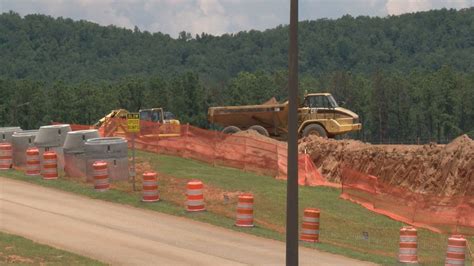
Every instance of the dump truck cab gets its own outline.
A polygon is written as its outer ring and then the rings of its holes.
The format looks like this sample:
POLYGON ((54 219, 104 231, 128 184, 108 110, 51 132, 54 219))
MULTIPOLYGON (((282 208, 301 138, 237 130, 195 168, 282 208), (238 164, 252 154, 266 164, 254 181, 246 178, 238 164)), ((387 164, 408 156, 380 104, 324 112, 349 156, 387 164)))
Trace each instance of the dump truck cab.
POLYGON ((333 137, 336 135, 347 133, 353 131, 357 131, 361 129, 361 125, 359 122, 359 116, 350 110, 340 107, 330 93, 310 93, 312 94, 307 94, 303 102, 298 111, 299 132, 301 136, 316 135, 326 137, 333 137))

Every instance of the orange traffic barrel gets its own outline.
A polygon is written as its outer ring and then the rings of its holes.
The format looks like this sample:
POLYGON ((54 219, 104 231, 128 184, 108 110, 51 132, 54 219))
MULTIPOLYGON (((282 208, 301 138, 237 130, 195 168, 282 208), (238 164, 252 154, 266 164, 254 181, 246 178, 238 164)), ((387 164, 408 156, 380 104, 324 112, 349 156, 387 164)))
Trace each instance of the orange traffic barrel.
POLYGON ((304 211, 301 236, 300 235, 300 240, 307 242, 319 242, 319 238, 320 216, 320 210, 315 208, 306 208, 304 211))
POLYGON ((145 202, 155 202, 160 200, 158 188, 158 184, 157 173, 152 171, 147 171, 149 172, 144 172, 142 176, 143 180, 142 181, 143 185, 142 196, 142 201, 145 202))
POLYGON ((4 142, 5 143, 0 143, 0 170, 6 170, 11 169, 13 161, 13 151, 12 146, 10 143, 4 142))
POLYGON ((254 226, 253 221, 253 210, 254 198, 252 194, 248 193, 244 193, 244 194, 239 195, 238 199, 237 210, 236 221, 235 225, 239 227, 252 227, 254 226))
POLYGON ((187 191, 186 193, 187 197, 186 208, 188 212, 204 211, 205 209, 204 199, 203 192, 203 183, 199 180, 192 180, 187 183, 187 191))
POLYGON ((451 235, 453 236, 449 237, 448 242, 447 253, 445 263, 446 266, 457 265, 465 265, 465 255, 466 247, 467 243, 465 237, 464 237, 460 235, 451 235))
POLYGON ((418 263, 417 250, 417 229, 411 226, 405 226, 400 229, 399 253, 398 257, 398 261, 402 263, 418 263))
POLYGON ((41 169, 40 164, 40 160, 39 149, 37 148, 31 147, 26 150, 26 161, 27 165, 26 174, 32 176, 36 176, 40 175, 40 171, 41 169))
POLYGON ((110 187, 108 170, 108 166, 107 162, 103 161, 97 161, 93 163, 93 171, 94 187, 95 191, 105 191, 109 190, 110 187))
POLYGON ((59 178, 58 177, 58 173, 57 156, 56 152, 52 151, 47 151, 43 153, 42 172, 43 179, 47 180, 51 180, 59 178))

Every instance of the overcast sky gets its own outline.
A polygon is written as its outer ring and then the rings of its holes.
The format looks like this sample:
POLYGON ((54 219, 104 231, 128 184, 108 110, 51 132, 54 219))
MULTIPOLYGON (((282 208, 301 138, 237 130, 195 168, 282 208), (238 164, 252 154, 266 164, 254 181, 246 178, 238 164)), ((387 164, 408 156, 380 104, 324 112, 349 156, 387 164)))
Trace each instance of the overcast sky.
MULTIPOLYGON (((180 31, 184 30, 193 34, 207 33, 218 35, 253 29, 262 30, 275 27, 281 24, 289 24, 289 0, 0 0, 0 13, 12 10, 22 15, 37 13, 46 14, 55 17, 68 17, 76 20, 83 19, 95 22, 102 25, 108 25, 113 24, 118 26, 133 29, 136 25, 141 30, 167 33, 176 38, 180 31)), ((434 9, 447 8, 454 8, 459 9, 473 6, 474 0, 300 0, 300 20, 314 20, 320 18, 337 18, 347 14, 354 16, 364 15, 375 16, 383 16, 434 9)))

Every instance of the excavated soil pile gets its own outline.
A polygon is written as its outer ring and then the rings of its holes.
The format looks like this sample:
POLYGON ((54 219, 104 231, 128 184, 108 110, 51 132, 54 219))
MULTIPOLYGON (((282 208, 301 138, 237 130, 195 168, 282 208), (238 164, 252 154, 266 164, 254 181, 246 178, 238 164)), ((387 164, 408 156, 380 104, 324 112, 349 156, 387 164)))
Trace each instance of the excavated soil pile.
POLYGON ((346 165, 361 172, 373 175, 390 184, 407 188, 415 192, 443 195, 474 195, 474 141, 464 134, 446 145, 438 145, 434 144, 422 145, 374 145, 352 140, 339 140, 325 139, 313 136, 301 140, 299 146, 300 152, 305 152, 309 154, 320 171, 329 181, 340 182, 342 166, 346 165))
POLYGON ((240 131, 232 135, 236 136, 250 138, 254 139, 267 143, 276 144, 274 145, 282 144, 286 145, 286 143, 282 142, 272 138, 267 137, 261 134, 254 130, 249 129, 249 130, 240 131))

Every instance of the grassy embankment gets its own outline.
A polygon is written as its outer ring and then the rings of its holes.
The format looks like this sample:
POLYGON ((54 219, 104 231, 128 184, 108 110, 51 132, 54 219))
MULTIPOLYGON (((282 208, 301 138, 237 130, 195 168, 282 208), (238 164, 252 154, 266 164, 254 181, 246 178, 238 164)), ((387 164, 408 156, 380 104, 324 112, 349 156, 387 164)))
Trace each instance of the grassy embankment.
MULTIPOLYGON (((174 215, 181 216, 227 228, 277 240, 284 240, 285 211, 286 207, 286 182, 230 168, 212 166, 192 160, 137 151, 137 169, 139 174, 145 170, 156 170, 160 173, 159 180, 161 201, 156 203, 140 203, 140 190, 133 193, 131 183, 127 181, 113 183, 113 190, 103 193, 97 193, 92 188, 92 184, 72 178, 61 178, 55 181, 44 181, 37 177, 29 177, 17 171, 2 172, 3 176, 56 188, 90 197, 153 210, 174 215), (252 192, 255 197, 255 213, 256 227, 243 229, 233 226, 237 196, 241 192, 252 192), (187 213, 184 208, 186 180, 197 178, 204 181, 206 202, 208 211, 200 213, 187 213)), ((322 187, 299 187, 300 216, 305 207, 316 207, 321 209, 321 243, 315 244, 302 243, 303 246, 314 248, 355 258, 383 264, 395 264, 398 248, 399 229, 403 224, 367 210, 360 206, 338 198, 340 193, 337 189, 322 187), (368 239, 363 237, 365 231, 368 235, 368 239)), ((443 264, 446 250, 446 236, 419 229, 419 259, 425 265, 443 264)), ((470 238, 470 244, 474 247, 474 240, 470 238)), ((138 180, 137 186, 138 190, 141 185, 138 180)))
POLYGON ((40 265, 107 265, 100 262, 65 251, 31 241, 22 237, 1 232, 0 233, 0 265, 6 264, 29 265, 29 264, 40 265))

